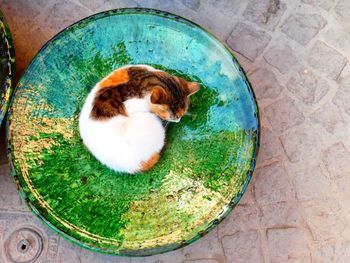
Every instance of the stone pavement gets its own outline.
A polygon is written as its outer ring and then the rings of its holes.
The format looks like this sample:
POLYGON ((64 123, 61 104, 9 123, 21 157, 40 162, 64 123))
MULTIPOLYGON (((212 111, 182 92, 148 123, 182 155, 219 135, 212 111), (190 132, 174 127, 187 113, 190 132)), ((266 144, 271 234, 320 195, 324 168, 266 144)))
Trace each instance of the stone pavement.
MULTIPOLYGON (((8 262, 3 248, 6 237, 19 227, 29 227, 39 232, 43 242, 42 252, 37 262, 136 262, 169 263, 176 262, 193 263, 254 262, 333 263, 350 262, 350 191, 346 188, 350 186, 350 100, 350 0, 179 0, 173 1, 143 0, 0 0, 0 6, 9 22, 15 40, 18 73, 18 77, 41 46, 63 28, 84 17, 107 9, 138 6, 156 8, 178 14, 194 21, 207 28, 224 41, 234 50, 252 82, 260 106, 262 130, 260 155, 254 177, 243 199, 230 216, 205 237, 191 245, 176 251, 152 257, 131 259, 102 255, 81 249, 59 237, 36 219, 20 199, 11 181, 4 154, 0 157, 0 262, 8 262)), ((1 149, 3 149, 3 130, 1 149)))

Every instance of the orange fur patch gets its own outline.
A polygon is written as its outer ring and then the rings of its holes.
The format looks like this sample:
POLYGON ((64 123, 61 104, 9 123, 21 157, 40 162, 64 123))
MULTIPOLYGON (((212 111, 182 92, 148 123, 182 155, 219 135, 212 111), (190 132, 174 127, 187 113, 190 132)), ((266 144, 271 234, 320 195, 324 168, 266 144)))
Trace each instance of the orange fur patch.
POLYGON ((182 116, 185 114, 185 109, 180 108, 177 113, 177 115, 181 117, 182 116))
POLYGON ((125 83, 129 81, 129 75, 127 70, 125 69, 119 69, 115 71, 109 76, 109 77, 101 82, 100 85, 101 88, 114 87, 125 83))
POLYGON ((169 106, 167 105, 151 104, 150 107, 152 112, 161 118, 161 119, 166 120, 170 118, 169 110, 169 106))
POLYGON ((159 160, 160 158, 160 154, 157 152, 153 154, 148 161, 144 162, 141 163, 141 167, 140 171, 143 172, 150 170, 159 160))

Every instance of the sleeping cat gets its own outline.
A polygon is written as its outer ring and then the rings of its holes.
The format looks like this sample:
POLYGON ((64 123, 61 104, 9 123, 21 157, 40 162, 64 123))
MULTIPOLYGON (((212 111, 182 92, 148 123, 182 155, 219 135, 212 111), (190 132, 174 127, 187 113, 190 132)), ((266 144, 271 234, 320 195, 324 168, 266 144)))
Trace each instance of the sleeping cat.
POLYGON ((133 173, 146 171, 152 168, 158 161, 165 142, 165 130, 160 119, 172 122, 178 122, 187 111, 189 104, 189 97, 201 88, 196 82, 189 82, 179 77, 174 76, 146 65, 128 65, 114 71, 98 83, 89 94, 82 109, 79 120, 79 130, 84 143, 94 156, 101 162, 115 171, 133 173))

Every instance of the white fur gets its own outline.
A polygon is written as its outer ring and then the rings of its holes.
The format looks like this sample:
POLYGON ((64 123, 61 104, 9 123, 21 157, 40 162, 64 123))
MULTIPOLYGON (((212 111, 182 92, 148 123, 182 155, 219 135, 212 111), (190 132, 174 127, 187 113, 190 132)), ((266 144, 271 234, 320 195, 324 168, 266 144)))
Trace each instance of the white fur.
POLYGON ((89 94, 82 109, 79 120, 79 130, 84 143, 90 151, 99 161, 115 171, 133 173, 140 171, 142 162, 148 161, 153 154, 161 151, 164 145, 165 135, 165 130, 160 120, 155 114, 151 113, 149 105, 149 97, 138 99, 130 99, 124 102, 127 116, 120 115, 106 120, 95 120, 90 117, 93 102, 96 92, 100 88, 98 83, 89 94))

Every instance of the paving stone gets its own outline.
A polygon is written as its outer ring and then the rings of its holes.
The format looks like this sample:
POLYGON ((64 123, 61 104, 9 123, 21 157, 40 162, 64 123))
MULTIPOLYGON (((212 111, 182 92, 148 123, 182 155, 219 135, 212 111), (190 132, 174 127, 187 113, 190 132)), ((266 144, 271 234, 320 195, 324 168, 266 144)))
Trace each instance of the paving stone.
MULTIPOLYGON (((161 10, 166 11, 177 10, 178 6, 179 6, 178 1, 170 1, 154 0, 150 0, 146 1, 142 0, 134 0, 133 2, 137 3, 140 7, 147 8, 152 8, 161 10)), ((127 2, 128 2, 128 0, 124 1, 127 2)))
POLYGON ((37 6, 42 8, 47 6, 48 5, 50 1, 44 0, 32 0, 37 6))
POLYGON ((311 39, 316 36, 316 35, 328 22, 321 16, 317 14, 296 13, 289 16, 285 21, 281 27, 283 33, 287 35, 292 39, 296 41, 302 45, 308 44, 311 39))
POLYGON ((291 69, 298 64, 299 60, 297 56, 293 53, 295 53, 292 49, 288 44, 281 44, 272 46, 265 52, 264 57, 265 61, 277 69, 283 74, 290 72, 291 69))
POLYGON ((6 134, 5 129, 5 125, 2 125, 1 129, 0 130, 0 167, 2 164, 6 164, 8 161, 7 162, 6 149, 6 144, 5 140, 6 134))
POLYGON ((289 227, 294 227, 299 225, 302 220, 301 214, 298 208, 294 202, 282 202, 278 203, 269 205, 265 205, 261 207, 261 216, 260 220, 263 228, 279 228, 288 226, 289 227))
POLYGON ((280 141, 273 133, 270 129, 266 127, 262 127, 261 130, 261 141, 258 158, 258 163, 262 163, 266 161, 268 161, 272 159, 280 159, 283 155, 283 149, 280 141))
POLYGON ((233 262, 248 263, 252 262, 257 263, 264 262, 262 253, 261 248, 259 236, 258 232, 254 230, 245 232, 241 231, 237 232, 233 235, 226 236, 222 238, 223 247, 225 252, 227 262, 233 262))
POLYGON ((270 255, 271 263, 290 262, 289 259, 293 259, 304 258, 309 255, 309 243, 311 239, 309 235, 303 229, 297 228, 289 228, 285 227, 283 228, 273 228, 267 230, 267 241, 270 255))
POLYGON ((250 205, 255 203, 255 200, 253 184, 252 182, 256 181, 255 180, 254 174, 253 177, 246 190, 243 195, 243 196, 239 202, 240 205, 250 205))
MULTIPOLYGON (((7 6, 5 5, 10 5, 10 3, 13 8, 22 7, 20 6, 29 8, 25 10, 17 10, 20 12, 31 11, 29 12, 33 11, 28 9, 37 9, 38 12, 40 8, 41 9, 48 6, 47 5, 53 1, 41 0, 31 0, 30 2, 26 0, 16 0, 16 5, 13 4, 14 1, 12 0, 2 0, 1 3, 2 5, 7 6)), ((30 13, 26 16, 30 17, 31 13, 30 13)), ((23 16, 22 18, 24 18, 23 16)))
POLYGON ((21 28, 27 30, 34 25, 35 21, 35 19, 40 13, 40 9, 39 11, 38 6, 34 5, 28 1, 24 0, 15 0, 19 2, 17 4, 13 4, 13 0, 3 0, 1 7, 2 11, 6 16, 7 21, 10 23, 11 27, 16 28, 21 28), (13 18, 12 14, 16 14, 15 18, 14 16, 13 18))
POLYGON ((295 191, 291 181, 290 180, 285 169, 278 161, 269 165, 256 169, 255 175, 256 179, 254 182, 255 194, 257 203, 262 205, 266 205, 286 201, 295 201, 295 191))
POLYGON ((47 9, 47 14, 43 22, 48 25, 46 26, 53 32, 57 32, 79 20, 89 15, 91 15, 91 11, 83 6, 75 3, 68 0, 63 0, 56 3, 48 10, 47 9))
MULTIPOLYGON (((213 259, 219 262, 224 262, 225 258, 224 257, 224 252, 220 242, 218 238, 217 229, 215 228, 205 236, 199 240, 190 245, 180 249, 179 253, 185 257, 183 258, 190 260, 201 259, 205 258, 206 259, 213 259)), ((178 253, 174 253, 174 254, 180 254, 178 253)), ((164 258, 167 259, 167 257, 164 258)))
POLYGON ((305 119, 304 115, 298 108, 295 101, 291 98, 287 96, 283 97, 269 106, 265 108, 266 115, 268 119, 272 126, 273 130, 279 133, 285 132, 287 130, 293 127, 301 124, 305 119))
POLYGON ((220 238, 226 235, 231 235, 238 231, 246 231, 250 230, 259 229, 258 216, 258 208, 254 205, 237 205, 231 213, 230 216, 221 222, 218 227, 218 234, 219 238, 220 238))
POLYGON ((191 261, 186 260, 182 263, 219 263, 221 262, 211 259, 199 259, 197 260, 189 260, 191 261))
POLYGON ((321 263, 347 263, 349 262, 350 254, 350 241, 344 241, 346 242, 341 242, 326 244, 317 249, 313 254, 313 256, 314 262, 321 263))
POLYGON ((236 24, 236 25, 227 41, 228 45, 234 50, 241 54, 247 58, 251 61, 254 61, 260 53, 261 54, 271 40, 271 36, 262 30, 258 30, 246 24, 240 22, 236 24))
POLYGON ((324 38, 327 42, 329 44, 333 47, 342 52, 344 55, 349 54, 350 50, 350 28, 346 25, 341 24, 343 23, 337 23, 335 22, 328 28, 324 34, 324 38))
POLYGON ((17 190, 16 191, 15 185, 10 174, 10 170, 7 164, 0 165, 0 210, 6 211, 29 212, 29 210, 20 197, 17 190))
POLYGON ((321 100, 325 96, 329 90, 329 85, 327 81, 315 75, 311 70, 305 69, 300 69, 297 73, 292 76, 287 83, 287 87, 289 91, 295 95, 295 96, 306 104, 311 105, 315 104, 321 100))
POLYGON ((78 0, 80 3, 91 10, 95 11, 102 7, 106 6, 106 4, 109 5, 111 1, 107 0, 100 1, 88 0, 78 0))
POLYGON ((20 34, 14 35, 14 39, 16 56, 16 72, 17 76, 20 76, 32 59, 40 49, 54 34, 48 34, 40 28, 35 27, 30 30, 25 30, 20 34), (32 38, 34 33, 36 38, 31 41, 31 48, 27 50, 28 43, 28 39, 32 38), (20 61, 17 57, 21 57, 20 61))
POLYGON ((303 3, 314 6, 315 7, 319 7, 325 10, 329 11, 333 6, 336 2, 336 0, 302 0, 302 4, 303 3))
POLYGON ((288 258, 287 261, 289 263, 312 263, 312 259, 310 254, 306 255, 304 255, 297 258, 288 258))
POLYGON ((341 115, 339 111, 334 105, 330 104, 327 104, 322 106, 317 110, 309 116, 310 119, 312 123, 321 127, 326 130, 329 134, 341 134, 342 131, 346 131, 346 125, 345 121, 341 115))
POLYGON ((345 147, 343 143, 338 143, 333 145, 324 152, 323 161, 330 175, 331 180, 335 182, 342 191, 348 191, 348 187, 350 184, 350 179, 349 175, 350 167, 350 153, 345 147))
POLYGON ((347 216, 345 211, 343 211, 338 201, 333 197, 327 197, 329 198, 317 199, 305 202, 301 202, 302 212, 307 223, 311 230, 314 241, 315 239, 317 242, 330 241, 350 237, 350 230, 347 216))
MULTIPOLYGON (((260 123, 262 127, 265 127, 269 129, 270 130, 272 130, 271 124, 267 118, 267 116, 263 107, 262 106, 262 102, 259 102, 260 110, 259 115, 260 119, 260 123)), ((259 162, 259 159, 258 160, 259 162)))
POLYGON ((181 0, 182 3, 189 8, 195 10, 195 11, 199 9, 201 3, 200 0, 181 0))
POLYGON ((335 8, 335 12, 340 16, 346 20, 349 21, 350 19, 350 2, 347 0, 340 0, 336 6, 335 8))
POLYGON ((259 25, 260 26, 272 30, 275 28, 284 12, 286 9, 286 4, 278 0, 250 0, 246 9, 243 14, 244 18, 259 25))
POLYGON ((250 74, 249 79, 251 83, 254 88, 254 91, 258 99, 273 99, 277 97, 281 92, 283 88, 279 83, 275 75, 271 70, 267 70, 266 68, 259 68, 257 69, 252 71, 251 76, 250 74))
MULTIPOLYGON (((191 15, 187 18, 193 19, 202 26, 208 29, 222 40, 226 41, 232 31, 233 27, 236 23, 236 22, 241 20, 240 17, 241 12, 243 11, 247 3, 246 1, 236 0, 225 1, 209 0, 204 1, 200 1, 200 7, 196 10, 191 9, 193 15, 191 15)), ((172 1, 165 1, 161 0, 162 3, 167 2, 174 2, 172 1)), ((182 10, 179 14, 183 14, 185 10, 182 10)))
POLYGON ((186 260, 182 262, 184 263, 221 263, 215 260, 209 259, 198 259, 200 260, 195 260, 188 261, 186 260))
POLYGON ((309 55, 308 60, 309 65, 318 70, 326 74, 326 76, 332 79, 336 80, 340 74, 342 70, 346 64, 347 60, 344 56, 334 49, 330 47, 321 41, 317 41, 312 48, 309 55))
MULTIPOLYGON (((83 258, 84 262, 91 262, 91 261, 85 258, 89 258, 87 257, 82 257, 80 256, 81 252, 81 249, 77 249, 76 246, 70 243, 66 242, 61 242, 61 243, 58 250, 57 257, 57 263, 68 263, 66 262, 73 263, 81 263, 83 258)), ((91 253, 87 253, 88 255, 91 253)))
MULTIPOLYGON (((201 3, 201 7, 203 7, 207 9, 208 13, 208 15, 214 10, 216 10, 216 12, 221 14, 231 19, 232 21, 233 16, 239 14, 241 10, 245 8, 247 4, 247 1, 236 0, 224 1, 210 0, 206 0, 208 1, 200 1, 201 3)), ((205 11, 202 8, 201 11, 205 11)))
POLYGON ((340 79, 340 89, 350 94, 350 75, 348 75, 340 79))
POLYGON ((334 97, 332 101, 339 109, 344 110, 349 116, 350 114, 350 93, 346 92, 345 92, 342 90, 338 90, 334 97))
POLYGON ((119 1, 111 0, 96 1, 94 0, 79 0, 80 3, 91 10, 95 12, 100 12, 104 10, 107 10, 119 8, 133 7, 137 7, 138 5, 135 1, 129 0, 117 0, 119 1))
POLYGON ((310 166, 304 167, 298 167, 296 171, 292 171, 294 178, 294 183, 297 195, 297 199, 303 201, 310 200, 318 198, 332 195, 334 190, 333 189, 331 181, 325 172, 321 169, 319 165, 314 166, 310 166))
POLYGON ((310 124, 303 124, 296 129, 288 131, 288 132, 280 137, 283 147, 289 160, 294 163, 301 161, 306 161, 314 159, 319 159, 322 150, 321 145, 321 139, 319 133, 318 135, 318 130, 314 129, 310 124))

